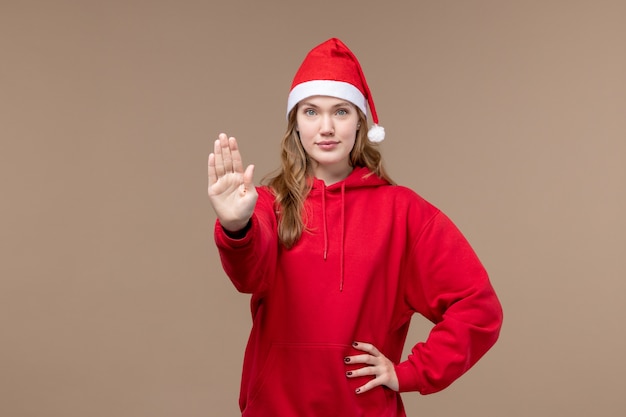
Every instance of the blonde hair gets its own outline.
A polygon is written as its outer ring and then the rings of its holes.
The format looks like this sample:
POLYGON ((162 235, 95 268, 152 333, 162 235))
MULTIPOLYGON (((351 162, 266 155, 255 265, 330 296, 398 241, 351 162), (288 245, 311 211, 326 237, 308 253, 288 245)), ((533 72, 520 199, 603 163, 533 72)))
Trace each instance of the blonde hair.
MULTIPOLYGON (((281 167, 263 181, 274 191, 278 215, 278 236, 280 241, 285 247, 290 248, 299 240, 306 227, 303 217, 304 203, 312 185, 313 173, 312 162, 303 147, 296 129, 296 116, 298 105, 289 113, 287 129, 281 143, 281 167)), ((353 167, 367 167, 376 175, 394 184, 384 169, 381 154, 374 144, 367 137, 367 128, 362 128, 357 131, 355 143, 350 155, 350 162, 353 167)), ((355 106, 359 116, 359 125, 367 127, 367 120, 364 113, 355 106)))

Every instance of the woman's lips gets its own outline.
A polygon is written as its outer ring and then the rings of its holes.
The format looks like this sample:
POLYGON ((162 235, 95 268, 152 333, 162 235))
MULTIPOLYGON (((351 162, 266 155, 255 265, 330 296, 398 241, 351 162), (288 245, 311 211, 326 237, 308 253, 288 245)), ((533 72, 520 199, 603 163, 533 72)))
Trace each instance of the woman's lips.
POLYGON ((324 150, 330 150, 336 147, 339 143, 340 142, 334 141, 320 141, 322 142, 317 142, 316 145, 320 148, 324 150))

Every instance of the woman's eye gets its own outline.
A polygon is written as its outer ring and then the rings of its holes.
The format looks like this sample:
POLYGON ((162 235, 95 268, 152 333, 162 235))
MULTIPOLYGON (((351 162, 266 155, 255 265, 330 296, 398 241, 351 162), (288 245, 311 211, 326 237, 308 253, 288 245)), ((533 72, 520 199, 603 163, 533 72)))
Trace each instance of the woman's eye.
POLYGON ((343 116, 348 114, 348 112, 344 109, 339 109, 337 112, 338 115, 343 116))
POLYGON ((305 112, 306 115, 311 116, 315 115, 315 111, 312 109, 306 109, 305 112))

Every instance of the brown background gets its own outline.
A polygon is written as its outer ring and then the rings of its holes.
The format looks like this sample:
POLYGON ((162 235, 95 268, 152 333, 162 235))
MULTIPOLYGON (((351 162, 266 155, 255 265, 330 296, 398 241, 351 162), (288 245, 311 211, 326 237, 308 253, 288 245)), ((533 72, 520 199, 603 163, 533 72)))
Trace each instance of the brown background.
MULTIPOLYGON (((241 361, 250 324, 247 295, 238 295, 221 270, 212 240, 213 216, 206 195, 205 163, 212 141, 221 130, 239 137, 246 161, 257 164, 257 180, 277 166, 289 82, 308 49, 332 36, 339 36, 355 51, 364 66, 388 139, 381 145, 392 176, 443 209, 465 232, 489 270, 505 309, 505 323, 500 341, 481 363, 446 391, 430 396, 404 394, 410 416, 614 416, 626 414, 626 274, 624 258, 626 251, 626 3, 622 1, 418 1, 393 2, 193 1, 0 1, 1 260, 0 265, 0 415, 9 417, 236 416, 241 361)), ((429 326, 418 317, 409 337, 413 343, 424 338, 429 326)))

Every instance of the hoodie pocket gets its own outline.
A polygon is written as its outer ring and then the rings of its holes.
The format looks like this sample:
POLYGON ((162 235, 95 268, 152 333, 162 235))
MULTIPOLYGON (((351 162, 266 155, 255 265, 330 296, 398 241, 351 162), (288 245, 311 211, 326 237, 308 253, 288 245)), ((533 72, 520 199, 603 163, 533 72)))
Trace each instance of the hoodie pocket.
POLYGON ((243 412, 244 417, 272 416, 289 417, 293 416, 304 417, 326 417, 341 416, 360 417, 368 415, 384 416, 389 412, 389 397, 386 388, 379 387, 369 392, 357 395, 354 390, 365 383, 364 379, 349 379, 344 375, 348 369, 343 360, 350 350, 350 346, 343 345, 273 343, 261 372, 252 384, 248 397, 249 401, 243 412))

